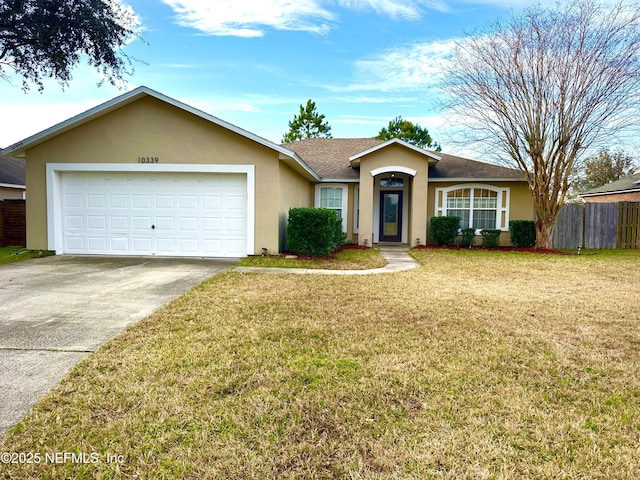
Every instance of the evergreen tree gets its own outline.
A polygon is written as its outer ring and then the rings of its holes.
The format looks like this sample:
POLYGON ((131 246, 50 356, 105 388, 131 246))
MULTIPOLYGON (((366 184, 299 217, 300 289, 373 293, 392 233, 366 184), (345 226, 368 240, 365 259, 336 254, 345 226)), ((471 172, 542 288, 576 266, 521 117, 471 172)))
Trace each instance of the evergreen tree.
POLYGON ((441 147, 438 143, 433 141, 427 129, 402 118, 403 117, 399 116, 389 122, 388 127, 383 127, 375 138, 382 140, 388 140, 397 138, 422 148, 437 151, 441 151, 441 147))
POLYGON ((294 116, 293 120, 289 121, 289 131, 283 137, 283 142, 287 143, 309 138, 315 138, 322 137, 331 138, 331 128, 325 119, 325 115, 318 114, 315 103, 310 99, 306 102, 306 106, 300 105, 300 110, 298 115, 294 116))

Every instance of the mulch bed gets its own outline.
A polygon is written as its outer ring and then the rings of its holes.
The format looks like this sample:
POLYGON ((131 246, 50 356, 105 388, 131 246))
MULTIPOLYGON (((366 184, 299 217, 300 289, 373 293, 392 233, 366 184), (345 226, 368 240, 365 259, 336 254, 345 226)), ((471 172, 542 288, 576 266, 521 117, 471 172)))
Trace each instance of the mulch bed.
POLYGON ((469 247, 464 247, 453 245, 449 246, 427 245, 420 245, 415 248, 417 249, 436 249, 459 250, 481 250, 490 251, 513 252, 519 252, 544 254, 570 255, 574 253, 552 249, 517 247, 496 247, 492 248, 479 246, 469 247))

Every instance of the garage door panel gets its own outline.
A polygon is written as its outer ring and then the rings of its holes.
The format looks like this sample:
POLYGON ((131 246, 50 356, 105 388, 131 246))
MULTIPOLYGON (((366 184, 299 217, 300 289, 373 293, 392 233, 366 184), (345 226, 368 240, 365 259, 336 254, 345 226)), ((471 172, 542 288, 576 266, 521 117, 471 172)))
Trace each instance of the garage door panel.
POLYGON ((157 247, 158 253, 172 254, 176 252, 176 241, 172 238, 157 238, 157 247))
POLYGON ((84 237, 80 236, 66 235, 64 241, 65 251, 72 253, 78 252, 82 252, 86 250, 85 239, 84 237))
POLYGON ((109 194, 109 204, 110 208, 122 208, 126 209, 129 208, 128 196, 124 194, 109 194))
POLYGON ((87 208, 106 208, 107 204, 106 194, 88 194, 87 197, 87 208))
POLYGON ((132 231, 136 232, 137 231, 147 231, 151 229, 152 221, 150 217, 146 216, 143 217, 139 216, 132 216, 132 231))
POLYGON ((129 255, 241 256, 246 255, 247 215, 246 174, 232 174, 116 172, 62 172, 63 244, 66 253, 91 253, 129 255))
POLYGON ((175 219, 172 217, 156 217, 155 224, 157 230, 160 231, 168 230, 172 231, 175 230, 175 219))
POLYGON ((85 206, 84 199, 84 195, 80 194, 66 194, 64 197, 64 201, 65 205, 69 208, 84 208, 85 206))
POLYGON ((244 210, 245 206, 245 200, 244 196, 227 196, 227 203, 226 205, 228 210, 244 210))
POLYGON ((113 215, 109 217, 110 223, 110 229, 113 231, 128 231, 130 227, 129 226, 129 216, 115 216, 113 215))
POLYGON ((178 209, 185 209, 192 210, 198 208, 198 197, 194 195, 180 195, 178 198, 178 209))
POLYGON ((203 230, 206 232, 222 232, 222 218, 218 217, 213 218, 203 218, 203 230))
POLYGON ((115 253, 126 254, 130 249, 129 240, 125 237, 111 237, 111 243, 110 247, 111 251, 115 253))
POLYGON ((107 253, 108 251, 107 244, 108 246, 108 238, 100 236, 98 237, 88 237, 88 244, 87 248, 91 251, 97 253, 107 253))
POLYGON ((100 215, 101 216, 91 215, 87 217, 88 222, 87 223, 87 230, 106 230, 107 221, 106 220, 106 216, 100 215))
POLYGON ((221 195, 205 195, 202 197, 203 205, 203 209, 219 209, 223 207, 223 200, 221 195))
POLYGON ((152 253, 152 242, 151 238, 147 237, 139 238, 141 237, 133 237, 132 240, 132 249, 133 253, 141 254, 148 253, 152 253))
POLYGON ((64 225, 65 229, 76 230, 84 230, 84 221, 85 217, 80 215, 66 215, 64 218, 64 225))
POLYGON ((147 210, 151 208, 151 195, 132 195, 132 209, 142 209, 147 210))
POLYGON ((190 218, 186 217, 180 217, 179 220, 179 232, 198 232, 198 217, 192 217, 190 218))
POLYGON ((168 208, 173 209, 175 206, 175 200, 173 196, 165 195, 157 195, 156 198, 156 208, 168 208))
POLYGON ((245 223, 244 218, 237 217, 239 218, 228 217, 226 220, 226 230, 229 232, 241 233, 244 232, 244 227, 245 223))

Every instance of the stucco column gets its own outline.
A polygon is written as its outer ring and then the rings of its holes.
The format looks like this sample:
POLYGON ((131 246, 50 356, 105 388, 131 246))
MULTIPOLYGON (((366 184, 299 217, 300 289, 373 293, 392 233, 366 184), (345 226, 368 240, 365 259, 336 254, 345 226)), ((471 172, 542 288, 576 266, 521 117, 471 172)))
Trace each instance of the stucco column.
POLYGON ((421 245, 427 244, 427 198, 428 186, 427 169, 425 168, 417 171, 416 175, 412 178, 411 193, 411 218, 408 242, 410 246, 416 246, 418 237, 421 245))
POLYGON ((361 168, 360 173, 360 183, 359 218, 360 216, 358 242, 360 246, 365 244, 364 240, 367 239, 367 246, 372 246, 373 238, 373 206, 374 184, 374 179, 368 169, 361 168))

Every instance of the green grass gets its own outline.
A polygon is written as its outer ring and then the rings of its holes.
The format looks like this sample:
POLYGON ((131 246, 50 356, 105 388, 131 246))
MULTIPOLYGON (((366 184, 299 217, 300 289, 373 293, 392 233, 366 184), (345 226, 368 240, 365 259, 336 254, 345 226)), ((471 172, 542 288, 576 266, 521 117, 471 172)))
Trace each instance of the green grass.
POLYGON ((52 252, 32 250, 28 250, 23 248, 9 247, 0 247, 0 265, 7 264, 30 259, 35 258, 39 258, 44 256, 48 256, 53 254, 52 252))
POLYGON ((243 258, 239 264, 243 266, 281 268, 303 268, 320 269, 343 270, 360 270, 378 268, 382 267, 387 264, 385 259, 377 249, 370 248, 368 249, 346 249, 338 251, 335 255, 330 257, 310 258, 306 257, 298 258, 287 258, 283 255, 252 256, 243 258))
POLYGON ((640 478, 638 451, 640 431, 640 276, 633 274, 640 260, 640 252, 585 256, 472 251, 416 250, 411 252, 422 264, 421 268, 393 274, 360 276, 268 275, 228 272, 205 282, 125 332, 81 363, 0 443, 0 452, 76 452, 123 455, 123 463, 2 465, 5 478, 217 478, 221 479, 304 478, 403 479, 640 478))

